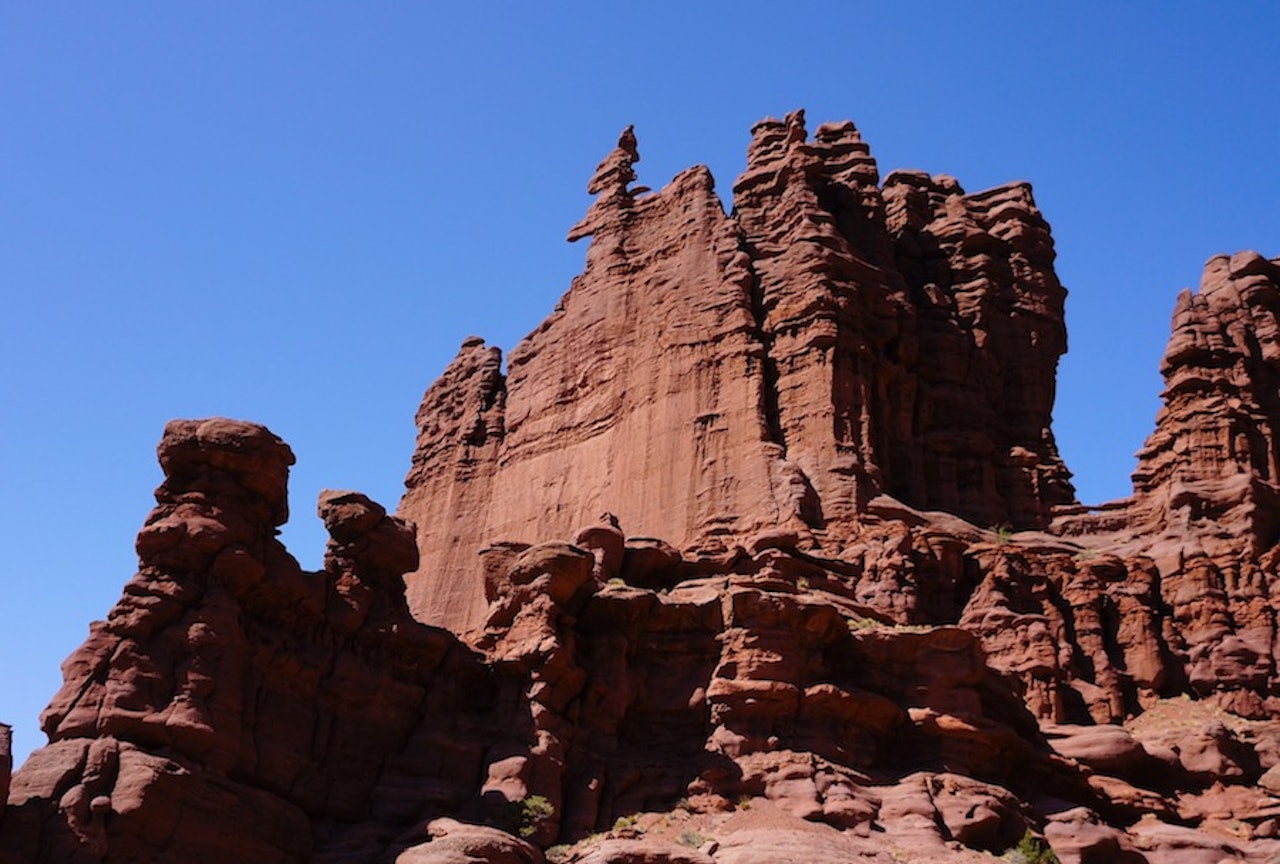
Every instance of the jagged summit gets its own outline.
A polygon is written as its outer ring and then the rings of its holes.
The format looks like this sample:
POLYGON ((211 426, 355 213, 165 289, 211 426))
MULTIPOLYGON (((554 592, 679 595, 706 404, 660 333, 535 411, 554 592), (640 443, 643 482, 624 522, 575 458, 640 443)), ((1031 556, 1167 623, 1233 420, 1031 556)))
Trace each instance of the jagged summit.
POLYGON ((633 165, 640 160, 636 137, 632 126, 628 126, 620 135, 617 147, 601 162, 588 184, 588 192, 598 197, 582 221, 569 230, 567 239, 572 242, 591 236, 623 219, 633 203, 635 196, 649 190, 642 187, 634 189, 630 188, 637 178, 633 165))
POLYGON ((689 168, 658 193, 638 198, 630 188, 639 154, 630 126, 588 183, 597 198, 569 239, 592 238, 586 265, 553 315, 511 352, 505 377, 492 348, 482 368, 469 345, 426 395, 416 456, 399 513, 418 524, 424 563, 409 580, 411 604, 425 619, 464 630, 481 622, 484 608, 478 552, 492 541, 565 535, 603 508, 617 513, 639 532, 664 537, 690 555, 719 555, 764 529, 796 530, 808 548, 838 557, 876 495, 889 494, 921 509, 946 510, 982 526, 1044 527, 1055 507, 1075 500, 1049 426, 1057 360, 1065 348, 1063 290, 1054 274, 1052 239, 1024 183, 968 195, 950 178, 898 172, 881 187, 875 162, 852 122, 823 124, 810 139, 802 111, 754 126, 745 170, 734 185, 732 216, 724 213, 705 167, 689 168), (436 405, 465 412, 465 424, 441 421, 436 405), (453 484, 458 471, 468 476, 465 490, 453 484))
POLYGON ((50 740, 11 778, 7 728, 0 723, 0 864, 310 864, 706 864, 979 862, 1048 842, 1063 864, 1264 863, 1280 857, 1280 487, 1278 479, 1280 261, 1248 252, 1211 259, 1199 291, 1179 296, 1164 364, 1164 405, 1141 455, 1132 497, 1094 508, 1078 505, 1049 428, 1056 364, 1066 345, 1052 237, 1025 182, 969 194, 950 176, 880 171, 852 123, 822 124, 811 138, 801 112, 756 124, 727 215, 706 168, 690 168, 652 195, 633 185, 639 151, 629 128, 589 182, 596 199, 570 239, 591 237, 584 270, 549 317, 508 354, 470 336, 417 410, 418 438, 397 516, 358 492, 324 490, 316 508, 330 535, 322 571, 305 572, 279 542, 293 451, 264 426, 219 418, 170 422, 157 449, 164 479, 137 543, 140 567, 114 608, 63 666, 64 683, 41 719, 50 740))

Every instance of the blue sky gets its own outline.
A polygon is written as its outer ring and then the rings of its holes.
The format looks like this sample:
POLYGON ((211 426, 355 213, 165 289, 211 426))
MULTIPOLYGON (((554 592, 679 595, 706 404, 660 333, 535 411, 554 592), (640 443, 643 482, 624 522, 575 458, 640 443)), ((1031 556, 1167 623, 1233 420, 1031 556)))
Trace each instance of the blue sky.
POLYGON ((318 566, 324 543, 313 505, 319 488, 357 488, 394 507, 412 448, 417 399, 470 333, 509 349, 548 313, 581 266, 585 249, 563 240, 589 203, 584 183, 626 124, 637 126, 640 182, 658 188, 685 166, 708 163, 725 193, 741 168, 752 122, 805 106, 811 124, 850 117, 867 137, 884 173, 898 166, 956 175, 969 191, 1027 178, 1054 230, 1068 301, 1069 352, 1061 367, 1055 431, 1085 502, 1127 495, 1129 471, 1158 406, 1160 360, 1174 298, 1213 253, 1250 248, 1280 256, 1280 94, 1275 43, 1280 7, 1269 3, 789 3, 488 3, 28 3, 0 0, 0 358, 0 468, 5 549, 0 572, 0 720, 14 724, 19 755, 42 743, 34 718, 59 685, 58 665, 108 610, 137 565, 132 544, 160 478, 153 449, 168 418, 225 415, 266 423, 297 452, 286 541, 305 566, 318 566))

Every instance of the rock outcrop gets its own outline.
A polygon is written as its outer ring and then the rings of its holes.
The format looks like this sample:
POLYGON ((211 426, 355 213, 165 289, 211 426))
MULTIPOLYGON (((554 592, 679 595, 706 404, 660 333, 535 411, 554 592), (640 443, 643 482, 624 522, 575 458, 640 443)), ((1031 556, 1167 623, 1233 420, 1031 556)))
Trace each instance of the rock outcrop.
POLYGON ((810 141, 799 113, 755 126, 745 172, 734 185, 734 214, 725 215, 705 167, 689 168, 656 194, 630 188, 639 151, 629 128, 587 187, 599 197, 569 239, 591 238, 586 267, 550 317, 511 352, 504 376, 499 352, 471 338, 422 401, 417 447, 398 513, 417 524, 422 566, 408 578, 411 608, 422 619, 464 632, 480 624, 484 611, 479 551, 493 541, 564 536, 602 511, 613 512, 640 534, 660 537, 691 555, 716 556, 769 527, 797 532, 805 546, 836 558, 862 527, 867 501, 884 492, 918 508, 948 510, 981 526, 1044 527, 1054 507, 1075 499, 1050 431, 1056 361, 1065 349, 1064 292, 1053 271, 1053 242, 1025 183, 968 196, 952 178, 898 172, 879 189, 876 164, 851 123, 823 125, 810 141))
POLYGON ((1115 607, 1109 627, 1136 646, 1146 659, 1130 664, 1140 694, 1190 692, 1250 718, 1272 716, 1280 683, 1275 594, 1280 524, 1275 433, 1280 416, 1276 338, 1280 291, 1280 263, 1249 252, 1209 260, 1198 292, 1181 292, 1173 315, 1173 331, 1161 368, 1166 382, 1155 430, 1139 453, 1133 496, 1090 511, 1063 510, 1053 530, 1075 541, 1108 572, 1103 600, 1115 607))
POLYGON ((597 170, 589 189, 599 197, 570 238, 592 237, 586 268, 549 319, 511 352, 503 375, 498 351, 469 339, 443 378, 427 392, 419 418, 419 441, 399 514, 417 523, 423 564, 409 580, 411 606, 422 619, 465 630, 482 622, 485 611, 478 552, 492 540, 565 537, 601 512, 609 510, 640 533, 723 551, 725 540, 775 523, 797 495, 789 476, 777 468, 781 449, 770 440, 764 419, 765 367, 750 298, 751 274, 734 224, 723 212, 706 168, 686 170, 658 195, 629 188, 638 154, 630 130, 597 170))
POLYGON ((897 629, 841 594, 800 587, 811 562, 768 543, 728 561, 696 563, 649 538, 627 539, 614 520, 585 527, 573 543, 546 542, 490 560, 492 603, 475 652, 451 634, 409 618, 400 574, 417 564, 412 528, 357 492, 323 492, 317 509, 331 535, 322 573, 304 573, 273 537, 284 516, 289 448, 260 425, 215 419, 171 422, 158 449, 166 477, 138 542, 140 569, 114 610, 64 666, 65 684, 42 718, 50 740, 16 775, 0 835, 0 862, 247 861, 452 861, 471 848, 485 860, 541 862, 541 852, 494 829, 472 829, 438 820, 448 814, 512 829, 541 846, 591 835, 630 814, 696 799, 710 813, 759 796, 797 819, 822 822, 861 836, 900 817, 883 801, 904 777, 922 788, 914 808, 960 808, 986 800, 980 827, 961 820, 925 835, 937 845, 953 839, 994 850, 1014 842, 1037 819, 1016 797, 1050 793, 1087 808, 1099 803, 1078 769, 1052 754, 1023 705, 986 664, 977 637, 958 628, 897 629))
POLYGON ((467 704, 485 704, 489 678, 480 660, 448 633, 419 625, 408 615, 400 575, 417 564, 412 529, 356 493, 323 493, 319 510, 331 535, 323 573, 304 573, 275 538, 275 527, 287 519, 286 477, 294 456, 286 445, 261 426, 219 419, 170 422, 158 451, 165 478, 137 544, 141 567, 106 620, 93 625, 87 642, 63 665, 64 685, 41 718, 51 743, 33 754, 11 784, 0 860, 30 862, 235 860, 273 862, 310 860, 320 839, 358 822, 373 833, 407 807, 416 813, 428 802, 449 810, 471 791, 463 778, 480 769, 484 726, 467 714, 467 704), (433 765, 404 765, 395 759, 412 740, 441 741, 433 765))
POLYGON ((1280 531, 1280 445, 1276 425, 1280 407, 1280 265, 1251 252, 1212 258, 1206 265, 1198 293, 1184 290, 1178 297, 1173 316, 1173 332, 1161 368, 1165 381, 1164 404, 1156 419, 1157 428, 1139 454, 1139 466, 1133 477, 1136 509, 1142 517, 1133 528, 1147 534, 1169 533, 1177 538, 1196 535, 1230 539, 1227 553, 1257 558, 1273 546, 1280 531))
POLYGON ((875 162, 852 123, 822 125, 808 141, 801 111, 781 121, 764 120, 754 128, 746 171, 734 186, 734 210, 753 269, 761 335, 768 349, 780 441, 816 489, 820 518, 840 540, 854 532, 867 500, 883 491, 921 509, 947 510, 980 525, 1043 526, 1053 506, 1075 500, 1049 428, 1057 360, 1065 350, 1064 291, 1053 272, 1053 242, 1025 183, 968 196, 953 178, 900 172, 889 175, 881 189, 875 162))
POLYGON ((656 194, 635 185, 639 148, 629 128, 588 184, 596 199, 569 239, 591 238, 586 267, 549 318, 507 356, 473 336, 426 395, 417 415, 419 436, 397 516, 357 492, 323 491, 317 508, 330 536, 321 572, 304 572, 275 537, 287 514, 288 446, 261 425, 221 419, 169 423, 158 451, 165 478, 138 539, 139 569, 118 604, 63 666, 64 684, 41 719, 50 741, 9 779, 7 728, 0 725, 0 864, 246 861, 250 864, 564 862, 981 861, 1016 847, 1033 858, 1047 841, 1063 862, 1268 861, 1280 854, 1280 646, 1277 618, 1280 263, 1249 252, 1210 260, 1199 293, 1179 296, 1166 360, 1164 405, 1141 455, 1132 497, 1093 508, 1078 505, 1050 429, 1055 366, 1066 345, 1052 239, 1025 183, 969 194, 951 177, 879 170, 853 124, 823 124, 810 139, 799 113, 756 125, 728 215, 705 168, 688 169, 656 194))

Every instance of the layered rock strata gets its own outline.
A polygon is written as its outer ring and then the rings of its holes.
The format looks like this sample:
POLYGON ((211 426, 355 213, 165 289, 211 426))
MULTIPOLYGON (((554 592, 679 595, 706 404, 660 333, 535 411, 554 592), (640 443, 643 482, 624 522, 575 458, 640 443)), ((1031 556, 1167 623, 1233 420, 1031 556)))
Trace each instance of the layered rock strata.
POLYGON ((261 426, 218 419, 169 423, 158 451, 165 478, 137 544, 141 567, 106 620, 94 623, 87 641, 63 666, 64 685, 41 718, 51 743, 33 754, 13 781, 4 818, 0 858, 6 862, 213 861, 289 862, 311 860, 321 838, 348 832, 353 824, 374 837, 406 807, 453 809, 471 792, 465 778, 480 769, 484 725, 468 714, 468 705, 485 704, 491 683, 481 661, 448 633, 418 625, 406 611, 401 574, 417 564, 412 529, 357 493, 324 493, 319 511, 331 534, 323 572, 305 573, 274 537, 287 515, 286 476, 294 457, 286 445, 261 426), (412 742, 435 744, 433 759, 409 764, 396 758, 412 742))
POLYGON ((867 501, 886 492, 916 507, 952 511, 980 525, 1044 526, 1054 506, 1075 500, 1050 430, 1056 360, 1065 349, 1062 288, 1053 272, 1053 242, 1025 183, 968 196, 951 178, 892 174, 881 190, 874 160, 852 124, 827 124, 809 141, 799 113, 755 126, 746 170, 735 185, 733 215, 724 214, 706 168, 690 168, 656 195, 632 186, 639 154, 630 128, 587 187, 598 198, 569 239, 591 238, 586 268, 548 319, 511 352, 504 375, 499 352, 471 338, 423 401, 417 446, 398 513, 417 524, 423 563, 409 578, 411 608, 424 620, 465 631, 481 623, 484 608, 478 552, 493 541, 563 536, 602 511, 613 512, 640 533, 662 538, 691 555, 718 555, 770 525, 799 532, 807 546, 835 558, 859 531, 867 501))
POLYGON ((657 196, 629 188, 638 154, 629 131, 598 169, 589 187, 599 198, 570 238, 592 237, 587 266, 548 320, 511 352, 503 375, 498 351, 470 340, 424 400, 419 441, 399 514, 417 523, 423 564, 409 580, 411 607, 423 619, 464 629, 482 621, 485 611, 478 552, 492 540, 562 537, 605 510, 650 535, 723 548, 721 539, 786 519, 796 495, 764 423, 764 353, 756 336, 749 291, 751 275, 733 222, 724 215, 705 167, 686 170, 657 196))
MULTIPOLYGON (((719 561, 686 561, 669 545, 625 536, 614 519, 585 527, 568 541, 490 551, 490 603, 477 654, 453 635, 409 618, 400 574, 417 563, 412 528, 357 492, 323 492, 317 509, 331 535, 322 573, 302 572, 273 536, 284 515, 290 449, 262 426, 217 419, 170 423, 158 450, 166 478, 138 542, 140 568, 121 600, 64 666, 65 684, 41 719, 50 740, 16 775, 0 827, 0 862, 244 861, 249 862, 441 861, 446 849, 474 844, 497 856, 501 841, 439 821, 449 815, 517 830, 540 847, 586 837, 637 811, 669 809, 682 800, 709 814, 758 797, 792 820, 824 823, 864 841, 914 812, 944 813, 922 842, 999 850, 1044 819, 1022 801, 1050 793, 1096 812, 1102 803, 1073 764, 1051 754, 1024 707, 985 663, 977 638, 958 628, 896 629, 843 593, 801 587, 822 568, 772 543, 719 561), (902 781, 920 789, 907 812, 893 802, 902 781), (977 801, 984 815, 976 822, 960 812, 977 801)), ((501 860, 541 861, 541 851, 514 841, 501 860)))
POLYGON ((1280 529, 1275 433, 1280 416, 1275 343, 1280 302, 1280 263, 1250 252, 1212 258, 1206 265, 1198 292, 1182 291, 1173 314, 1173 332, 1160 368, 1166 382, 1155 430, 1139 453, 1132 497, 1089 510, 1064 508, 1053 530, 1080 545, 1082 557, 1096 558, 1107 576, 1101 598, 1117 610, 1134 610, 1109 626, 1142 632, 1147 660, 1134 667, 1139 698, 1150 698, 1152 693, 1191 692, 1247 717, 1262 718, 1274 714, 1280 689, 1276 611, 1277 533, 1280 529))
POLYGON ((1173 333, 1160 368, 1165 380, 1164 403, 1156 419, 1156 429, 1138 455, 1140 464, 1134 475, 1135 532, 1206 537, 1212 556, 1215 539, 1225 547, 1225 559, 1241 553, 1255 559, 1273 547, 1280 531, 1280 452, 1276 426, 1280 411, 1280 265, 1251 251, 1216 257, 1207 262, 1198 292, 1184 290, 1178 297, 1173 316, 1173 333))
MULTIPOLYGON (((470 649, 452 634, 409 618, 398 573, 416 564, 411 528, 356 492, 322 492, 318 511, 332 535, 322 573, 303 573, 272 536, 284 513, 288 448, 261 426, 213 419, 170 423, 159 449, 167 477, 139 540, 141 567, 119 604, 64 667, 66 683, 43 718, 51 741, 18 772, 0 827, 0 862, 244 861, 249 862, 351 862, 542 861, 542 849, 570 842, 573 860, 680 860, 691 837, 717 832, 700 861, 749 861, 776 845, 820 843, 819 860, 957 860, 1010 848, 1031 831, 1054 839, 1066 861, 1158 861, 1168 848, 1215 848, 1234 860, 1270 846, 1177 826, 1231 823, 1265 836, 1280 805, 1271 792, 1232 797, 1280 762, 1266 727, 1208 718, 1196 730, 1044 725, 1027 709, 1000 635, 1033 634, 1038 617, 1010 587, 1021 582, 1013 562, 1036 554, 1023 545, 969 542, 961 555, 990 573, 965 610, 1021 608, 1003 627, 895 625, 840 567, 798 549, 795 534, 768 530, 721 559, 687 558, 667 543, 629 536, 611 515, 562 541, 495 545, 486 552, 488 611, 470 649), (1164 818, 1165 834, 1123 830, 1144 815, 1164 818), (671 814, 634 830, 643 812, 671 814)), ((876 507, 887 531, 890 506, 876 507)))
POLYGON ((158 447, 165 479, 138 541, 140 568, 117 605, 64 666, 64 685, 41 719, 50 740, 10 779, 1 733, 0 864, 59 862, 544 862, 982 861, 1020 844, 1028 855, 1048 841, 1063 862, 1265 862, 1280 854, 1280 636, 1277 632, 1276 311, 1280 309, 1280 263, 1249 252, 1210 260, 1199 292, 1180 295, 1165 361, 1164 406, 1140 458, 1132 497, 1091 509, 1077 504, 1049 428, 1055 364, 1066 345, 1051 236, 1024 183, 967 195, 951 177, 879 170, 852 124, 823 124, 810 140, 801 114, 757 123, 728 216, 705 169, 689 169, 656 194, 634 186, 638 147, 629 129, 589 182, 596 201, 569 238, 591 238, 586 267, 552 315, 508 356, 472 337, 421 403, 418 442, 397 517, 357 492, 322 492, 317 511, 331 536, 321 573, 305 573, 274 537, 286 514, 289 447, 263 427, 230 420, 174 421, 158 447))
POLYGON ((761 335, 769 353, 778 432, 787 454, 813 481, 822 519, 839 539, 854 533, 866 501, 883 491, 922 509, 946 510, 985 526, 1006 523, 1019 528, 1045 525, 1053 506, 1075 500, 1049 428, 1057 358, 1065 351, 1064 292, 1053 272, 1053 242, 1025 183, 969 195, 950 177, 897 172, 879 188, 877 166, 852 123, 826 124, 809 141, 800 112, 780 121, 765 120, 754 128, 746 170, 734 186, 734 210, 754 272, 761 335))

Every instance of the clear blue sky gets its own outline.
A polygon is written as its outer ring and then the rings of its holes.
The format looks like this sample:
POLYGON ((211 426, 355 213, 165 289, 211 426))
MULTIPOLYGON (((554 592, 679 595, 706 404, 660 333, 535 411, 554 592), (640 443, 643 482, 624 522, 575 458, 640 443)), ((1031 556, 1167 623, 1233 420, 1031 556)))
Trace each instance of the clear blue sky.
POLYGON ((298 453, 286 541, 305 566, 319 566, 324 535, 312 512, 320 487, 357 488, 394 507, 412 448, 417 399, 470 333, 509 349, 548 313, 581 265, 585 249, 562 239, 587 206, 586 179, 627 123, 639 132, 641 182, 658 188, 687 165, 708 163, 725 192, 741 168, 752 122, 804 106, 811 122, 853 118, 881 164, 955 174, 969 191, 1028 178, 1055 234, 1068 301, 1070 352, 1061 366, 1056 432, 1086 502, 1127 495, 1133 454, 1151 428, 1160 384, 1157 370, 1174 298, 1213 253, 1249 248, 1280 256, 1280 51, 1280 7, 1273 3, 653 3, 124 3, 0 3, 0 357, 0 468, 5 549, 0 566, 0 719, 15 725, 20 755, 42 743, 34 719, 60 682, 57 666, 109 609, 136 565, 132 542, 159 480, 153 449, 168 418, 225 415, 266 423, 298 453))

